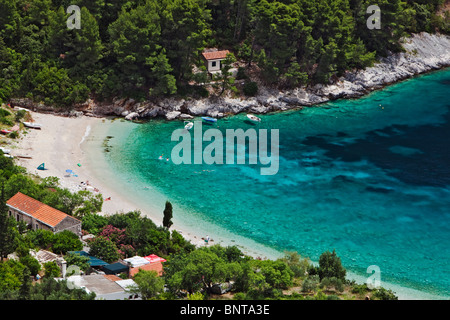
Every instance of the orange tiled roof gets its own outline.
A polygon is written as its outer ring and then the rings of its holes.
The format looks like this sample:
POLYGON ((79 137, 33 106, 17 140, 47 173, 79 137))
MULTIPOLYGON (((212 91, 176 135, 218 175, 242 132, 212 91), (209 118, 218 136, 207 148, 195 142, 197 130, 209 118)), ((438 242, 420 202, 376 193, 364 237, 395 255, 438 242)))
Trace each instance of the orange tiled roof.
POLYGON ((158 275, 158 276, 162 276, 163 272, 163 266, 161 262, 154 262, 156 263, 151 263, 143 265, 138 267, 132 268, 130 268, 130 276, 132 277, 141 270, 142 270, 151 271, 149 270, 156 271, 158 275))
POLYGON ((68 215, 37 200, 19 192, 8 200, 7 204, 12 207, 28 214, 32 216, 36 219, 50 226, 54 227, 60 223, 64 219, 68 216, 76 220, 78 220, 68 215))
POLYGON ((224 50, 220 51, 206 52, 202 53, 205 59, 208 60, 221 59, 225 59, 227 54, 230 53, 228 50, 224 50))
POLYGON ((114 282, 115 281, 123 280, 123 279, 115 275, 103 275, 105 278, 109 280, 114 282))

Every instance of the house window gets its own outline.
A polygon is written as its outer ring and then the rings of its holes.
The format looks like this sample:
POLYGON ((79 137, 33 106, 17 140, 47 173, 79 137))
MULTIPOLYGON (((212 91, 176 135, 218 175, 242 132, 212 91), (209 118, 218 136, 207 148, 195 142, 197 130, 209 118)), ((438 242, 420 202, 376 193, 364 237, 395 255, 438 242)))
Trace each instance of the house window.
POLYGON ((216 61, 212 61, 212 67, 216 67, 217 63, 216 61))

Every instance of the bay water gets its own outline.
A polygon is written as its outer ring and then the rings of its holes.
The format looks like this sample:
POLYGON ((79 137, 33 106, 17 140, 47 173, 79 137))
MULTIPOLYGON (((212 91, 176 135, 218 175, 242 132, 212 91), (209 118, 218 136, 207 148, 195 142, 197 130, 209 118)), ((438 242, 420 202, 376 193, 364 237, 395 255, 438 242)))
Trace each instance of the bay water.
POLYGON ((340 100, 297 110, 261 115, 262 121, 257 124, 250 122, 244 114, 226 117, 211 125, 203 123, 203 131, 211 128, 220 129, 225 140, 226 129, 279 129, 279 172, 274 175, 260 175, 260 164, 175 164, 170 160, 172 148, 179 142, 171 141, 172 131, 185 127, 182 121, 153 120, 139 124, 118 120, 112 121, 103 137, 102 156, 116 182, 116 187, 143 207, 152 204, 162 207, 167 199, 175 206, 174 217, 208 234, 213 227, 226 230, 276 252, 295 251, 316 262, 324 251, 334 249, 348 271, 365 278, 371 275, 366 272, 369 266, 379 266, 382 282, 409 288, 440 297, 450 297, 450 69, 444 69, 395 84, 356 100, 340 100))

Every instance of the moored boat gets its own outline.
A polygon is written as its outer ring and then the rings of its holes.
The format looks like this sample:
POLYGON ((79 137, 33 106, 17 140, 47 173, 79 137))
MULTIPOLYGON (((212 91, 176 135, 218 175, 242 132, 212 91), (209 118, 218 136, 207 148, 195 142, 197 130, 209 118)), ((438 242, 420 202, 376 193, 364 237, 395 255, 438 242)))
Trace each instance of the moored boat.
POLYGON ((248 118, 252 121, 257 122, 261 122, 261 119, 260 118, 255 116, 251 114, 247 114, 247 118, 248 118))
POLYGON ((6 148, 0 147, 0 150, 5 154, 9 154, 11 151, 10 150, 6 148))
POLYGON ((216 118, 208 117, 202 117, 203 120, 207 122, 217 122, 217 119, 216 118))
POLYGON ((187 121, 185 121, 184 124, 186 125, 183 127, 187 130, 193 129, 192 128, 194 124, 192 123, 194 122, 187 121))
POLYGON ((30 122, 23 122, 24 126, 29 127, 27 128, 41 129, 42 125, 41 127, 41 124, 30 122))

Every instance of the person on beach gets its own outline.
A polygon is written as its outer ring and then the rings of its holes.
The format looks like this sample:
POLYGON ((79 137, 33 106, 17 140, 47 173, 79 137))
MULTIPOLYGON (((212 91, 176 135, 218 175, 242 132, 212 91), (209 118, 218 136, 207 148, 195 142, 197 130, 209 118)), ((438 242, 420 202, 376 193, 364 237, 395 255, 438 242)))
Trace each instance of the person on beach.
POLYGON ((205 239, 205 244, 208 245, 210 239, 208 234, 205 239))

